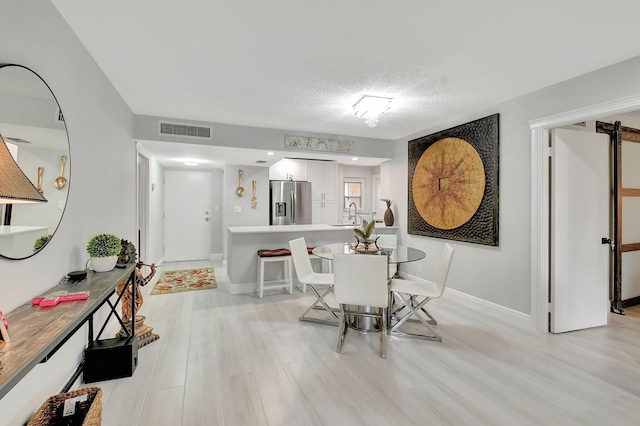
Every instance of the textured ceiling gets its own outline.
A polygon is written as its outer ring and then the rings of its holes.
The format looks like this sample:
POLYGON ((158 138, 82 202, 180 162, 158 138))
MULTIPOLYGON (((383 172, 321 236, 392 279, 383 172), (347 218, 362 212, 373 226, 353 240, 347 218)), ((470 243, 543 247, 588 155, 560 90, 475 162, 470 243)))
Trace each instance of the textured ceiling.
POLYGON ((473 111, 640 54, 640 1, 558 0, 447 0, 272 0, 268 1, 170 0, 51 0, 135 114, 342 135, 395 139, 420 131, 460 113, 473 111), (369 128, 352 113, 351 106, 364 94, 394 97, 391 111, 381 118, 378 128, 369 128))

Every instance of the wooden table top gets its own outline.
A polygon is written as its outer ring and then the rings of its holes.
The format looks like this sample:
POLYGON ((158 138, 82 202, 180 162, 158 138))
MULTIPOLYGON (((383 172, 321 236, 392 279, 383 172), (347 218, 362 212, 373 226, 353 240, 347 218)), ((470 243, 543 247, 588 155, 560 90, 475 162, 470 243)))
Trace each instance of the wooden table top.
POLYGON ((10 343, 0 342, 0 398, 4 397, 33 367, 42 361, 82 325, 114 292, 115 287, 130 276, 135 267, 135 263, 130 263, 126 268, 98 273, 89 272, 85 280, 75 283, 68 281, 62 282, 43 294, 45 295, 58 291, 79 292, 90 291, 90 297, 86 300, 63 302, 51 307, 41 307, 28 302, 5 315, 9 325, 10 343))

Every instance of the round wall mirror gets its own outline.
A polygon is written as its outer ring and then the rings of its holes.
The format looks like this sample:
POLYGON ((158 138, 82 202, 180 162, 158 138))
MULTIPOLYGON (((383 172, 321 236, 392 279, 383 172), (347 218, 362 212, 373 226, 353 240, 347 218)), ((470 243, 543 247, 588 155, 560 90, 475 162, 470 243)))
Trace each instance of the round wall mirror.
MULTIPOLYGON (((70 165, 68 136, 62 112, 53 94, 48 86, 35 72, 23 66, 11 64, 0 64, 0 134, 8 150, 26 177, 38 190, 47 201, 39 203, 0 204, 0 256, 9 259, 22 259, 32 256, 44 248, 55 233, 64 212, 69 189, 69 177, 70 165)), ((0 179, 6 178, 2 174, 4 170, 0 170, 0 179)), ((0 149, 7 151, 1 145, 0 149)))

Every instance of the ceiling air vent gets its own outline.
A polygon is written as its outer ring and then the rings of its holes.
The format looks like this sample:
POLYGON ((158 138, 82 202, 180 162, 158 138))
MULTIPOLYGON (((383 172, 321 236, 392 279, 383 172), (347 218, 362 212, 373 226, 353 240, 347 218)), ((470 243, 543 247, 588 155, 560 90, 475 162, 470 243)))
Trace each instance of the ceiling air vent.
POLYGON ((254 162, 257 164, 264 164, 268 162, 269 161, 263 160, 258 160, 254 162))
POLYGON ((211 139, 211 127, 198 126, 190 125, 179 123, 159 122, 159 131, 160 135, 169 135, 198 138, 211 139))
POLYGON ((14 142, 24 144, 31 144, 31 142, 20 138, 9 137, 5 138, 8 139, 14 142))

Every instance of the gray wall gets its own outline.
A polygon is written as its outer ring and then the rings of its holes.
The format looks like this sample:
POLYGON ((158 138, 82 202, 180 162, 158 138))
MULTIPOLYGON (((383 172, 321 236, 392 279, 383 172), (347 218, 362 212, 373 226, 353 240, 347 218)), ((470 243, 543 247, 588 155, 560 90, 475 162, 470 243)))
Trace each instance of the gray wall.
MULTIPOLYGON (((141 140, 147 140, 171 142, 178 142, 218 146, 237 147, 267 150, 284 151, 284 135, 323 137, 355 141, 353 154, 343 154, 349 157, 355 156, 389 158, 393 155, 393 144, 388 140, 304 132, 291 130, 273 129, 204 122, 199 122, 177 119, 166 119, 167 121, 185 123, 202 126, 212 126, 213 140, 205 139, 201 141, 196 138, 169 137, 158 134, 158 123, 159 117, 137 115, 135 119, 135 138, 141 140)), ((294 157, 296 151, 287 151, 294 157)))
MULTIPOLYGON (((85 248, 87 241, 95 234, 105 232, 112 233, 132 241, 136 241, 135 218, 135 152, 132 140, 133 126, 133 115, 51 3, 47 1, 5 1, 0 3, 0 14, 3 22, 0 28, 0 62, 21 64, 33 69, 47 82, 56 96, 65 116, 70 142, 71 172, 67 207, 57 232, 51 242, 38 254, 30 259, 19 261, 0 260, 0 309, 8 312, 55 285, 67 272, 83 268, 88 257, 85 248)), ((57 393, 73 372, 82 355, 86 337, 86 329, 82 328, 47 363, 39 365, 0 401, 3 424, 23 424, 48 397, 57 393)))
POLYGON ((628 97, 640 93, 640 56, 632 59, 473 113, 453 116, 449 121, 397 140, 395 157, 390 163, 392 177, 390 191, 396 194, 396 218, 402 232, 401 239, 403 243, 421 248, 427 252, 427 257, 424 261, 401 266, 410 273, 433 278, 445 240, 407 234, 407 149, 409 140, 496 113, 500 113, 500 212, 500 247, 490 247, 466 243, 452 242, 456 250, 447 286, 476 297, 527 314, 531 312, 531 178, 531 136, 528 121, 628 97))
POLYGON ((224 202, 223 223, 223 230, 230 226, 261 225, 269 225, 269 170, 265 167, 254 167, 234 165, 225 165, 224 172, 224 185, 223 198, 224 202), (245 190, 243 197, 236 196, 236 189, 238 186, 238 169, 243 169, 243 186, 245 190), (252 209, 250 201, 252 194, 252 189, 251 184, 252 180, 256 180, 257 202, 256 209, 252 209), (241 208, 241 213, 233 212, 236 206, 241 208))

